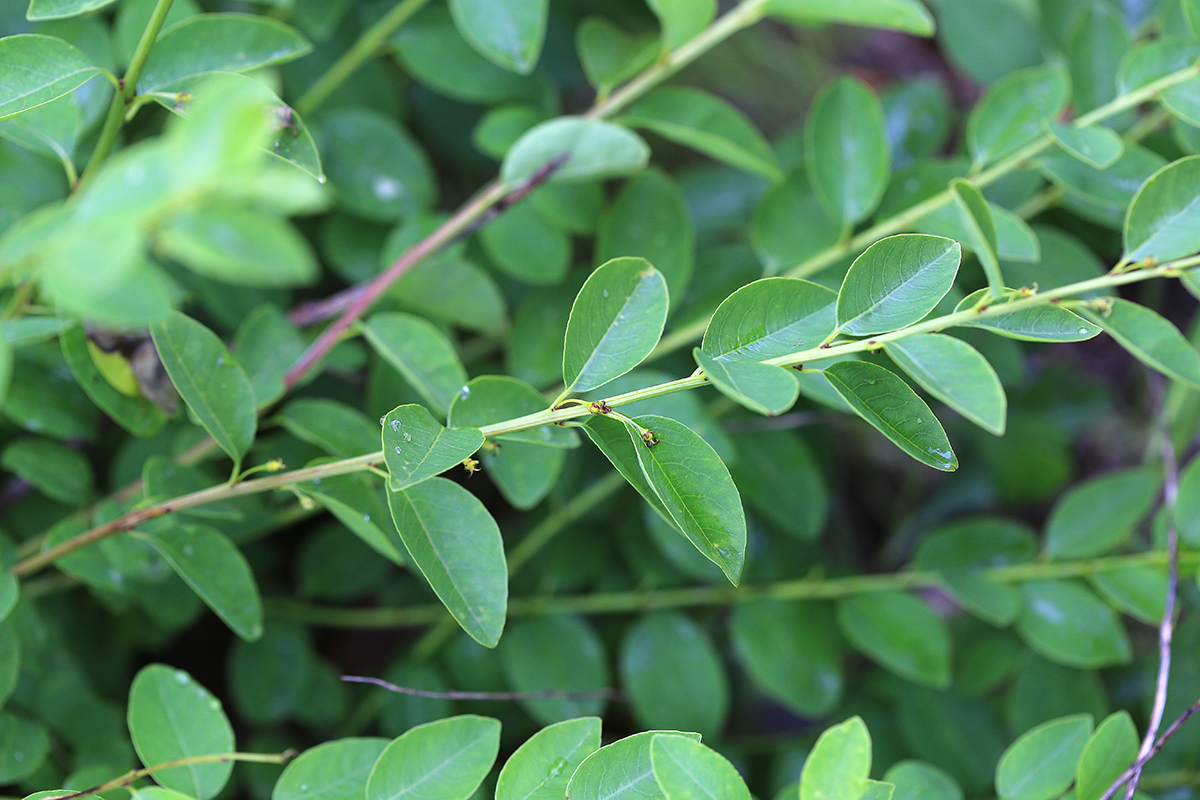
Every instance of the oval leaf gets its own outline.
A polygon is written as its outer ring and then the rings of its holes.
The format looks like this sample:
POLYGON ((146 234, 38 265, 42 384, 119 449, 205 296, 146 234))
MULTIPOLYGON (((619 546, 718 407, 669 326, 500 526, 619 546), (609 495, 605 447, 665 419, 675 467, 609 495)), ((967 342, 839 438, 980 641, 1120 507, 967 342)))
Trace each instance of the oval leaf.
POLYGON ((790 408, 796 400, 800 390, 794 373, 787 368, 752 362, 720 362, 710 357, 698 348, 694 348, 694 358, 708 379, 722 393, 753 411, 766 415, 776 415, 790 408))
POLYGON ((368 777, 379 756, 389 744, 387 739, 376 737, 361 738, 345 738, 323 743, 306 750, 285 766, 272 791, 271 800, 361 800, 365 795, 368 777))
POLYGON ((1047 555, 1061 559, 1083 559, 1103 554, 1112 550, 1130 537, 1139 522, 1151 511, 1159 491, 1159 479, 1146 469, 1131 469, 1106 474, 1075 486, 1054 506, 1047 521, 1044 548, 1047 555))
POLYGON ((391 477, 388 488, 393 491, 404 489, 433 477, 460 463, 478 450, 484 442, 483 434, 476 428, 446 429, 422 406, 407 403, 392 410, 383 418, 382 435, 383 454, 391 477))
POLYGON ((692 800, 696 798, 720 798, 724 800, 752 800, 745 782, 731 763, 719 753, 688 737, 669 734, 656 734, 651 741, 651 762, 656 782, 667 800, 692 800))
POLYGON ((963 341, 943 334, 923 334, 885 343, 885 351, 902 370, 927 391, 978 425, 998 436, 1004 434, 1007 403, 1005 392, 994 369, 980 353, 963 341))
POLYGON ((638 135, 619 125, 589 118, 567 116, 541 123, 523 135, 509 150, 502 163, 501 180, 506 186, 514 188, 529 180, 545 168, 566 158, 547 179, 551 181, 607 177, 639 171, 645 167, 649 157, 649 147, 638 135))
POLYGON ((467 374, 451 342, 441 331, 424 319, 406 314, 388 312, 375 314, 360 330, 376 352, 395 367, 409 384, 433 407, 445 415, 453 398, 460 392, 467 381, 467 374))
POLYGON ((157 242, 164 252, 196 273, 222 282, 251 286, 293 286, 311 283, 317 276, 316 260, 308 244, 293 227, 281 219, 241 206, 223 206, 212 203, 190 209, 173 217, 160 229, 157 242))
POLYGON ((1062 149, 1076 158, 1097 169, 1103 170, 1118 160, 1124 149, 1124 143, 1120 136, 1110 129, 1099 125, 1085 126, 1065 124, 1051 121, 1047 124, 1048 129, 1062 149))
MULTIPOLYGON (((449 412, 449 424, 461 427, 480 427, 544 411, 547 404, 541 394, 531 385, 511 377, 488 375, 471 380, 455 398, 449 412)), ((516 441, 558 448, 573 448, 579 445, 579 435, 572 429, 555 425, 546 425, 541 427, 505 434, 497 438, 507 441, 516 441)))
POLYGON ((801 716, 818 717, 830 711, 841 699, 845 681, 842 671, 842 656, 838 648, 838 631, 829 605, 813 602, 758 599, 738 604, 734 610, 731 625, 731 638, 739 658, 755 683, 767 693, 801 716))
POLYGON ((72 17, 109 5, 115 0, 31 0, 25 18, 31 21, 72 17))
POLYGON ((1163 262, 1193 254, 1200 250, 1200 188, 1200 156, 1190 156, 1171 163, 1154 173, 1138 191, 1129 207, 1124 226, 1124 261, 1137 261, 1147 257, 1163 262))
POLYGON ((661 337, 669 303, 667 288, 662 275, 642 258, 616 258, 597 268, 583 285, 573 304, 567 326, 563 356, 564 394, 574 391, 583 392, 603 385, 636 367, 653 349, 661 337))
POLYGON ((1153 310, 1126 300, 1115 298, 1106 301, 1105 311, 1098 311, 1084 307, 1079 312, 1108 333, 1139 361, 1172 379, 1200 390, 1200 353, 1173 324, 1153 310))
MULTIPOLYGON (((127 394, 114 386, 98 366, 96 349, 90 345, 83 327, 77 325, 60 334, 60 344, 67 364, 75 378, 78 385, 99 408, 125 429, 136 436, 142 437, 149 436, 161 429, 167 423, 167 415, 137 389, 136 395, 127 394)), ((131 378, 133 373, 124 357, 114 354, 129 371, 131 378)))
POLYGON ((961 258, 961 246, 948 238, 920 234, 900 234, 877 241, 853 262, 842 284, 837 303, 838 328, 853 335, 866 336, 888 332, 921 320, 932 310, 953 285, 961 258))
POLYGON ((491 718, 472 715, 461 715, 417 726, 391 742, 380 755, 368 777, 366 800, 469 800, 492 766, 499 751, 500 721, 491 718))
POLYGON ((975 165, 992 163, 1012 153, 1041 136, 1047 123, 1055 118, 1070 96, 1069 77, 1061 67, 1048 65, 1027 68, 1013 73, 996 82, 970 114, 967 124, 967 143, 975 165))
POLYGON ((893 800, 963 800, 963 792, 953 777, 942 769, 922 761, 910 759, 894 764, 884 775, 883 780, 896 786, 893 800))
MULTIPOLYGON (((958 326, 986 328, 1006 337, 1026 341, 1063 342, 1080 341, 1094 338, 1102 329, 1069 310, 1053 305, 1041 305, 1018 310, 1010 313, 984 317, 976 321, 958 322, 958 326)), ((975 308, 983 298, 988 289, 981 289, 969 295, 956 305, 955 314, 975 308)), ((980 310, 993 309, 1009 300, 1006 299, 983 306, 980 310)))
POLYGON ((890 157, 881 102, 873 91, 855 77, 843 77, 824 87, 813 102, 804 129, 804 153, 807 172, 818 197, 832 214, 848 226, 859 222, 871 213, 880 201, 890 173, 890 157))
POLYGON ((705 332, 701 349, 717 361, 762 361, 820 345, 836 328, 837 294, 822 286, 802 279, 773 277, 755 281, 740 288, 723 301, 714 313, 705 332))
MULTIPOLYGON (((134 746, 142 763, 149 766, 191 756, 230 753, 234 750, 233 730, 218 700, 187 673, 161 664, 151 664, 138 672, 131 685, 128 709, 128 725, 134 746)), ((154 779, 163 786, 199 800, 208 800, 224 787, 232 771, 232 762, 183 766, 154 772, 154 779)))
MULTIPOLYGON (((507 631, 497 653, 509 683, 516 691, 533 693, 549 691, 586 692, 604 689, 611 683, 604 644, 586 619, 560 614, 552 614, 518 622, 507 631)), ((592 697, 523 699, 518 702, 535 719, 545 725, 574 717, 601 714, 606 701, 598 694, 592 697)))
POLYGON ((864 594, 843 599, 838 606, 838 621, 847 638, 861 651, 900 677, 919 683, 939 688, 948 687, 950 680, 951 649, 949 633, 943 621, 921 600, 908 593, 891 591, 864 594))
MULTIPOLYGON (((667 800, 659 790, 653 771, 650 748, 654 737, 659 733, 677 733, 669 732, 647 731, 630 736, 601 748, 587 757, 572 776, 567 786, 566 796, 574 800, 667 800)), ((685 737, 698 741, 700 734, 680 733, 685 737)))
POLYGON ((1132 653, 1129 638, 1112 610, 1081 584, 1066 580, 1043 580, 1026 583, 1020 587, 1024 598, 1024 608, 1015 627, 1031 648, 1052 661, 1081 669, 1089 669, 1129 662, 1132 653))
POLYGON ((597 717, 585 717, 556 723, 540 730, 519 747, 507 760, 497 779, 495 795, 496 800, 559 800, 565 796, 568 782, 581 762, 600 747, 601 720, 597 717))
POLYGON ((856 716, 840 724, 829 728, 820 735, 805 761, 800 783, 800 800, 859 800, 866 789, 872 758, 870 736, 865 725, 860 717, 856 716))
POLYGON ((1127 711, 1121 711, 1106 718, 1097 728, 1080 755, 1075 772, 1076 794, 1077 800, 1098 800, 1129 764, 1137 758, 1139 742, 1136 727, 1127 711))
POLYGON ((764 13, 805 24, 832 22, 854 25, 890 28, 922 36, 931 36, 934 31, 934 20, 926 9, 916 0, 856 0, 831 3, 820 0, 769 0, 763 7, 764 13))
POLYGON ((253 441, 257 423, 254 393, 245 372, 214 333, 203 325, 179 312, 172 312, 165 320, 151 326, 150 330, 161 361, 179 394, 214 441, 232 458, 237 466, 253 441))
POLYGON ((1059 796, 1069 787, 1074 777, 1074 769, 1091 735, 1093 723, 1091 714, 1081 714, 1052 720, 1036 727, 1019 737, 1004 753, 997 767, 996 786, 998 795, 1005 800, 1050 800, 1059 796))
POLYGON ((917 460, 939 470, 950 471, 957 469, 958 463, 943 428, 927 405, 904 381, 885 368, 863 361, 842 361, 829 366, 822 373, 837 392, 857 414, 886 436, 905 452, 917 460))
POLYGON ((432 478, 402 491, 388 491, 388 498, 392 517, 412 563, 416 564, 454 618, 472 638, 487 647, 495 647, 503 630, 507 600, 507 570, 500 531, 487 509, 466 489, 445 479, 432 478))
POLYGON ((37 34, 20 34, 0 38, 0 73, 6 77, 0 85, 0 120, 39 106, 68 94, 101 71, 78 48, 56 37, 37 34))
POLYGON ((545 37, 549 0, 450 0, 449 7, 457 29, 476 51, 497 65, 519 74, 529 74, 536 65, 545 37))

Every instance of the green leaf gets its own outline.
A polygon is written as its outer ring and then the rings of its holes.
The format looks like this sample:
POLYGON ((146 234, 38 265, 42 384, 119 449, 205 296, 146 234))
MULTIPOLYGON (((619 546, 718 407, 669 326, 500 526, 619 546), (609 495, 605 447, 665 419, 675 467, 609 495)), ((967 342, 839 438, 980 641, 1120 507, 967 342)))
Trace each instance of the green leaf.
POLYGON ((884 346, 885 351, 902 370, 928 392, 988 431, 998 436, 1005 432, 1007 399, 996 372, 983 356, 962 340, 942 334, 923 334, 888 342, 884 346))
POLYGON ((736 440, 738 457, 731 462, 731 472, 740 491, 759 517, 770 523, 773 528, 802 540, 812 541, 819 537, 827 522, 830 506, 830 495, 816 457, 800 436, 780 431, 740 432, 736 440))
POLYGON ((147 61, 137 88, 140 94, 156 91, 178 91, 173 85, 189 77, 214 72, 245 72, 261 67, 293 60, 311 51, 311 45, 293 28, 269 17, 245 14, 197 14, 185 19, 164 30, 156 42, 147 61))
POLYGON ((0 38, 0 74, 7 76, 0 88, 0 119, 43 105, 71 92, 99 73, 100 69, 79 49, 59 38, 37 34, 20 34, 0 38))
POLYGON ((766 269, 771 272, 785 271, 809 258, 837 245, 842 233, 842 222, 831 215, 817 198, 803 168, 793 168, 784 180, 769 188, 755 209, 749 233, 751 246, 766 269), (796 219, 805 219, 806 225, 795 225, 796 219))
POLYGON ((849 2, 829 3, 818 0, 768 0, 763 9, 764 13, 805 24, 833 22, 855 25, 891 28, 921 36, 931 36, 934 31, 934 21, 928 11, 916 0, 853 0, 849 2))
POLYGON ((295 624, 276 620, 264 630, 264 635, 256 642, 235 641, 228 662, 229 687, 241 718, 252 724, 279 722, 293 715, 301 705, 313 699, 305 695, 310 676, 317 667, 316 659, 308 629, 295 624))
POLYGON ((717 0, 648 0, 648 5, 657 17, 662 30, 662 46, 665 51, 675 50, 690 40, 706 28, 713 20, 717 11, 717 0))
POLYGON ((574 301, 566 330, 563 360, 564 394, 574 391, 581 392, 600 387, 634 368, 649 355, 661 337, 669 302, 665 280, 662 275, 642 258, 617 258, 600 265, 588 278, 574 301))
POLYGON ((1108 570, 1088 576, 1090 584, 1110 606, 1149 625, 1158 626, 1163 616, 1168 589, 1168 578, 1164 567, 1142 566, 1132 566, 1108 570))
POLYGON ((1085 217, 1097 220, 1109 227, 1120 229, 1127 214, 1127 209, 1138 189, 1153 173, 1165 165, 1165 158, 1134 143, 1126 143, 1123 154, 1112 164, 1101 171, 1066 153, 1050 152, 1039 159, 1037 166, 1044 175, 1065 192, 1071 205, 1078 208, 1085 217))
POLYGON ((1067 580, 1043 580, 1022 584, 1020 588, 1024 597, 1024 609, 1017 621, 1017 630, 1032 649, 1049 659, 1058 663, 1083 669, 1090 669, 1129 662, 1131 655, 1131 646, 1126 633, 1113 611, 1081 584, 1067 580))
POLYGON ((656 734, 651 741, 651 762, 656 782, 667 800, 752 800, 745 782, 731 763, 719 753, 688 737, 670 734, 656 734))
POLYGON ((1080 307, 1080 313, 1108 333, 1131 354, 1144 364, 1173 379, 1200 390, 1200 353, 1173 324, 1153 310, 1119 298, 1104 301, 1109 304, 1103 312, 1084 307, 1080 307))
POLYGON ((1120 135, 1108 128, 1099 125, 1085 126, 1072 125, 1049 121, 1046 126, 1060 147, 1072 156, 1101 171, 1116 162, 1120 157, 1124 149, 1124 143, 1120 135))
POLYGON ((918 161, 942 152, 951 132, 952 118, 957 115, 951 108, 949 93, 943 83, 931 75, 925 74, 903 79, 888 87, 881 95, 894 170, 907 167, 918 161))
POLYGON ((1090 714, 1079 714, 1050 721, 1036 727, 1020 736, 1005 752, 997 766, 996 787, 998 795, 1005 800, 1051 800, 1064 792, 1070 785, 1074 776, 1074 769, 1092 732, 1093 721, 1090 714))
POLYGON ((548 12, 548 0, 450 0, 449 7, 455 24, 464 39, 484 57, 503 68, 523 75, 531 72, 537 63, 545 36, 548 12))
MULTIPOLYGON (((689 87, 665 87, 657 90, 637 102, 621 115, 620 121, 630 127, 650 130, 674 142, 697 150, 738 169, 754 172, 773 180, 779 180, 783 177, 771 146, 750 120, 741 112, 720 98, 702 90, 689 87)), ((689 9, 699 5, 692 0, 681 0, 689 9)))
POLYGON ((350 107, 334 109, 322 117, 321 131, 327 178, 345 209, 362 217, 381 222, 389 222, 411 216, 430 207, 437 198, 437 189, 429 159, 419 143, 392 118, 374 110, 350 107))
POLYGON ((1130 537, 1140 521, 1150 513, 1159 492, 1159 479, 1149 470, 1138 468, 1108 473, 1073 486, 1053 507, 1047 521, 1044 544, 1045 554, 1058 559, 1085 559, 1110 552, 1130 537))
POLYGON ((922 234, 900 234, 877 241, 854 261, 844 279, 837 301, 838 328, 853 335, 866 336, 887 332, 918 322, 937 305, 953 284, 961 258, 961 246, 950 239, 922 234))
POLYGON ((841 397, 849 404, 853 411, 886 436, 902 450, 917 460, 938 470, 951 471, 957 469, 958 463, 943 428, 927 405, 904 381, 888 370, 875 364, 858 361, 842 361, 829 366, 822 373, 841 397))
POLYGON ((642 446, 640 440, 633 439, 625 425, 616 419, 602 415, 593 415, 583 422, 581 426, 589 438, 619 472, 642 496, 659 515, 663 519, 682 533, 672 516, 642 471, 636 448, 642 446))
MULTIPOLYGON (((218 700, 187 673, 161 664, 152 664, 141 669, 135 677, 130 689, 127 721, 133 744, 142 763, 148 766, 192 756, 234 752, 234 736, 232 728, 218 700)), ((232 762, 177 767, 154 772, 154 779, 161 785, 200 800, 207 800, 217 794, 227 783, 233 767, 232 762)))
MULTIPOLYGON (((646 731, 621 739, 590 754, 578 767, 567 785, 566 796, 574 800, 668 800, 660 790, 654 776, 651 753, 652 740, 660 733, 677 733, 669 731, 646 731)), ((682 732, 682 736, 698 741, 701 735, 682 732)))
POLYGON ((245 373, 217 336, 203 325, 179 312, 173 312, 165 321, 151 325, 151 333, 163 365, 180 395, 208 433, 238 466, 253 440, 256 428, 255 402, 253 390, 245 373))
POLYGON ((25 18, 31 21, 66 18, 86 13, 103 7, 112 3, 115 0, 31 0, 25 18))
MULTIPOLYGON (((1069 310, 1048 304, 1025 308, 1006 314, 981 318, 976 321, 960 322, 958 326, 986 328, 1009 338, 1028 341, 1065 342, 1089 340, 1099 334, 1102 329, 1069 310)), ((975 308, 984 300, 984 295, 990 290, 982 289, 967 296, 955 306, 955 314, 975 308)), ((992 308, 1013 301, 1011 296, 998 300, 992 299, 978 309, 992 308)))
POLYGON ((1109 716, 1098 726, 1082 751, 1075 769, 1075 794, 1078 800, 1098 800, 1129 764, 1133 763, 1137 758, 1139 742, 1136 727, 1127 711, 1120 711, 1109 716))
POLYGON ((601 720, 597 717, 584 717, 564 721, 550 725, 537 732, 513 752, 500 772, 496 783, 495 800, 558 800, 564 796, 568 781, 581 761, 600 747, 601 720))
POLYGON ((60 334, 60 342, 65 360, 79 386, 97 406, 116 422, 135 436, 144 437, 154 434, 166 424, 167 418, 163 411, 139 392, 137 396, 131 396, 116 388, 98 368, 83 326, 76 326, 60 334))
POLYGON ((223 205, 208 203, 182 212, 169 219, 159 231, 158 243, 163 252, 197 273, 222 282, 251 286, 293 286, 311 283, 317 276, 316 260, 303 237, 285 221, 243 206, 223 205))
POLYGON ((461 715, 417 726, 391 742, 380 755, 369 775, 365 800, 469 800, 495 762, 499 749, 501 723, 495 719, 473 715, 461 715))
POLYGON ((48 497, 70 505, 84 505, 93 492, 93 480, 91 464, 83 454, 63 444, 44 438, 21 437, 8 443, 0 454, 0 467, 14 474, 48 497))
POLYGON ((263 630, 263 611, 260 595, 250 566, 236 546, 224 535, 207 525, 183 524, 142 535, 205 603, 242 639, 250 641, 260 638, 263 630))
POLYGON ((871 738, 861 717, 855 716, 848 720, 825 730, 817 740, 805 761, 800 783, 800 800, 859 800, 866 789, 872 758, 871 738))
POLYGON ((650 65, 661 48, 657 39, 647 35, 630 35, 615 25, 605 16, 589 16, 579 24, 576 34, 576 46, 584 72, 591 84, 600 91, 608 91, 650 65))
POLYGON ((407 562, 402 554, 403 548, 393 531, 384 497, 371 478, 363 473, 323 478, 319 483, 310 482, 299 487, 302 491, 313 496, 335 516, 342 524, 376 551, 394 563, 402 565, 407 562))
POLYGON ((360 329, 376 352, 396 368, 404 378, 426 401, 430 406, 445 415, 453 398, 467 382, 467 375, 452 344, 443 333, 426 320, 406 314, 387 312, 373 315, 360 329))
POLYGON ((524 283, 536 285, 556 285, 562 282, 570 265, 572 254, 571 240, 568 235, 546 222, 530 204, 523 203, 507 210, 498 218, 489 222, 480 230, 480 242, 491 261, 503 272, 524 283))
POLYGON ((4 569, 0 574, 0 621, 4 620, 14 608, 19 597, 19 584, 17 580, 8 569, 4 569))
POLYGON ((38 770, 43 764, 50 751, 50 738, 48 730, 42 723, 22 718, 9 713, 0 713, 0 779, 7 784, 22 781, 38 770))
MULTIPOLYGON (((458 394, 451 405, 448 423, 457 427, 479 427, 521 417, 546 410, 547 402, 533 386, 511 377, 489 375, 473 379, 464 387, 467 391, 458 394)), ((520 442, 557 448, 573 448, 578 446, 580 440, 576 432, 570 428, 554 425, 546 425, 506 434, 496 438, 510 442, 520 442)))
MULTIPOLYGON (((382 435, 383 454, 391 477, 389 488, 392 492, 405 489, 442 473, 460 463, 477 451, 483 445, 484 437, 477 428, 464 425, 449 430, 437 422, 423 406, 408 404, 393 409, 383 418, 382 435)), ((452 415, 450 424, 461 425, 455 422, 452 415)))
POLYGON ((1003 293, 1004 283, 999 270, 997 228, 990 209, 980 189, 970 181, 957 177, 950 180, 950 189, 953 199, 953 205, 966 236, 963 241, 976 255, 987 277, 992 295, 998 297, 1003 293))
POLYGON ((303 353, 306 345, 298 330, 290 323, 282 310, 273 304, 265 303, 247 314, 235 333, 232 346, 248 376, 254 391, 257 407, 261 409, 272 404, 285 394, 284 378, 290 368, 303 353))
POLYGON ((508 188, 516 188, 529 180, 540 171, 562 158, 566 159, 547 180, 552 181, 599 178, 636 172, 644 168, 649 158, 649 147, 638 135, 617 124, 578 116, 564 116, 538 125, 523 135, 509 150, 502 163, 501 180, 508 188))
POLYGON ((703 629, 687 617, 677 612, 658 612, 643 616, 628 628, 622 641, 619 665, 621 677, 637 720, 645 728, 675 728, 699 732, 704 736, 718 736, 724 727, 729 710, 729 683, 719 653, 703 629))
MULTIPOLYGON (((507 682, 518 692, 535 693, 545 691, 587 692, 603 689, 611 684, 607 658, 603 643, 593 628, 585 619, 561 614, 551 614, 517 622, 507 631, 497 651, 507 682)), ((518 701, 522 708, 541 724, 550 724, 574 717, 600 715, 606 702, 602 696, 570 698, 524 699, 518 701)))
POLYGON ((714 313, 705 332, 701 349, 717 361, 762 361, 818 346, 835 330, 837 294, 823 286, 796 278, 772 277, 752 282, 740 288, 723 301, 714 313))
POLYGON ((500 531, 487 509, 467 490, 445 479, 432 478, 400 491, 388 491, 388 498, 393 520, 413 564, 417 566, 455 619, 472 638, 487 647, 495 647, 503 630, 507 600, 507 571, 500 531))
POLYGON ((359 410, 339 402, 321 398, 299 398, 288 403, 272 420, 281 425, 291 434, 339 458, 347 458, 371 452, 376 448, 378 441, 377 427, 359 410))
POLYGON ((915 759, 909 759, 897 763, 890 767, 882 779, 895 785, 893 800, 963 800, 963 792, 953 777, 940 768, 915 759))
MULTIPOLYGON (((70 163, 74 156, 83 124, 82 110, 76 96, 72 93, 0 121, 0 136, 26 149, 47 155, 64 163, 70 163)), ((78 91, 87 91, 83 86, 78 91)))
POLYGON ((703 555, 718 565, 735 586, 739 580, 746 548, 746 525, 740 497, 726 467, 711 446, 683 424, 661 416, 645 415, 633 420, 641 427, 652 431, 659 443, 634 447, 647 480, 676 524, 703 555))
POLYGON ((787 410, 795 403, 799 391, 798 384, 793 372, 788 369, 772 365, 752 362, 718 361, 705 354, 700 348, 695 348, 693 354, 697 364, 704 370, 705 377, 723 394, 757 413, 774 416, 787 410))
MULTIPOLYGON (((20 641, 12 624, 4 623, 4 617, 8 612, 3 607, 3 599, 0 597, 0 704, 6 703, 13 693, 20 674, 21 662, 20 641)), ((0 584, 12 583, 15 601, 15 580, 6 570, 3 574, 7 576, 7 580, 0 578, 0 584)))
POLYGON ((734 609, 730 627, 731 640, 739 659, 754 682, 770 696, 801 716, 818 717, 828 713, 841 699, 845 681, 842 669, 842 655, 837 644, 840 638, 831 610, 827 604, 808 601, 787 601, 763 598, 738 604, 734 609))
POLYGON ((1200 249, 1200 192, 1196 188, 1200 175, 1200 156, 1190 156, 1171 163, 1154 173, 1140 188, 1130 204, 1124 225, 1124 261, 1137 261, 1151 256, 1159 263, 1193 254, 1200 249))
POLYGON ((994 84, 972 111, 967 122, 967 143, 975 166, 991 164, 1013 153, 1042 135, 1046 124, 1055 118, 1070 96, 1069 78, 1062 67, 1047 65, 1024 69, 1007 76, 994 84))
POLYGON ((379 756, 389 743, 387 739, 376 737, 341 738, 311 747, 287 764, 275 784, 271 796, 272 800, 361 800, 365 795, 368 777, 379 756))
POLYGON ((813 102, 804 128, 805 162, 809 178, 818 197, 832 214, 850 226, 866 218, 878 204, 886 187, 890 169, 890 158, 881 103, 874 92, 855 77, 842 77, 824 87, 813 102))
POLYGON ((946 688, 950 682, 951 650, 950 635, 944 622, 921 600, 906 592, 888 591, 863 594, 842 599, 838 605, 838 619, 840 627, 856 648, 902 678, 938 688, 946 688))

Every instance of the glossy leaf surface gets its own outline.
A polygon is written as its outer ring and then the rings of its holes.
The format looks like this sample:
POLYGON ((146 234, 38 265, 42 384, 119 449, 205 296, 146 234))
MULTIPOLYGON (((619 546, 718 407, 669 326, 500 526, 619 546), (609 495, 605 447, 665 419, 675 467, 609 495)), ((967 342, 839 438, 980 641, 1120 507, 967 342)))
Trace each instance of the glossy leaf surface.
POLYGON ((1151 309, 1120 298, 1113 298, 1110 305, 1103 312, 1082 308, 1080 313, 1112 336, 1131 354, 1143 363, 1172 379, 1200 389, 1200 353, 1179 331, 1172 323, 1151 309))
POLYGON ((0 91, 0 120, 50 102, 70 92, 90 79, 100 71, 81 50, 59 38, 38 34, 20 34, 0 38, 0 72, 7 76, 0 91))
POLYGON ((545 36, 548 11, 548 0, 510 0, 502 2, 495 0, 451 0, 449 6, 456 25, 463 36, 478 52, 501 67, 520 74, 527 74, 535 67, 545 36))
POLYGON ((961 258, 961 245, 949 239, 921 234, 901 234, 877 241, 854 261, 842 284, 837 303, 837 322, 839 329, 854 335, 865 336, 888 332, 920 320, 933 309, 953 284, 961 258))
POLYGON ((453 346, 443 333, 426 320, 410 315, 386 312, 373 315, 362 328, 364 335, 375 351, 398 370, 405 379, 426 401, 430 406, 445 415, 453 398, 467 382, 467 375, 453 346))
POLYGON ((745 782, 731 763, 717 752, 688 737, 670 734, 656 734, 651 741, 651 761, 656 782, 667 800, 690 800, 701 798, 721 798, 725 800, 752 800, 745 782))
POLYGON ((889 152, 880 100, 865 84, 851 77, 843 77, 824 87, 814 101, 805 125, 805 162, 808 174, 818 197, 835 217, 850 225, 864 219, 878 205, 889 176, 889 152))
POLYGON ((407 403, 392 410, 384 417, 382 429, 383 454, 392 480, 389 485, 391 491, 404 489, 440 474, 460 463, 477 451, 484 441, 482 433, 476 428, 470 427, 446 429, 422 406, 407 403))
POLYGON ((835 329, 837 294, 820 285, 800 279, 776 277, 751 282, 734 292, 715 311, 704 335, 702 350, 717 361, 760 361, 789 354, 818 345, 835 329))
POLYGON ((1074 768, 1091 734, 1093 722, 1090 715, 1076 715, 1047 722, 1023 734, 1006 750, 997 767, 996 784, 997 793, 1008 800, 1051 800, 1067 789, 1074 777, 1074 768))
MULTIPOLYGON (((567 786, 566 796, 575 800, 668 800, 659 788, 654 776, 651 757, 651 745, 656 734, 669 732, 647 731, 621 739, 594 752, 583 761, 572 776, 567 786)), ((686 737, 698 741, 700 734, 682 733, 686 737)))
POLYGON ((800 800, 858 800, 866 789, 872 758, 871 738, 861 717, 856 716, 844 722, 826 729, 818 738, 805 763, 800 782, 800 800))
POLYGON ((731 361, 723 362, 711 358, 697 347, 694 351, 694 358, 707 377, 719 391, 749 409, 765 415, 777 415, 791 407, 795 402, 799 391, 797 381, 793 373, 786 368, 760 363, 731 361))
POLYGON ((500 721, 491 718, 472 715, 461 715, 417 726, 391 742, 380 755, 369 775, 366 793, 367 800, 467 800, 475 791, 494 763, 499 749, 500 721))
POLYGON ((612 123, 581 117, 561 117, 538 125, 523 135, 507 152, 501 168, 501 178, 507 186, 516 187, 565 157, 565 161, 555 169, 549 180, 556 181, 607 177, 639 171, 645 166, 649 156, 649 148, 639 136, 623 127, 612 123))
POLYGON ((563 721, 550 725, 537 732, 513 752, 501 770, 496 785, 496 800, 557 800, 565 796, 567 783, 584 758, 600 748, 601 720, 596 717, 585 717, 563 721))
POLYGON ((1136 261, 1150 256, 1160 263, 1193 254, 1200 249, 1200 192, 1197 187, 1200 176, 1200 156, 1190 156, 1169 164, 1150 177, 1134 197, 1129 207, 1124 226, 1124 260, 1136 261))
POLYGON ((1006 422, 1007 398, 996 372, 980 353, 962 340, 941 334, 922 334, 887 342, 884 349, 897 365, 924 389, 969 419, 995 435, 1003 435, 1006 422))

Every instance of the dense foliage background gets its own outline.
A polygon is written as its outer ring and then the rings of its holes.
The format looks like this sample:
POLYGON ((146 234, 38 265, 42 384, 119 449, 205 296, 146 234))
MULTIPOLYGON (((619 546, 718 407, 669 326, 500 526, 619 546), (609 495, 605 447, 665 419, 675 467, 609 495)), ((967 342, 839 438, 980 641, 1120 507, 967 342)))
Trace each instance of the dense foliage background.
MULTIPOLYGON (((1190 461, 1200 420, 1200 357, 1193 344, 1200 220, 1200 3, 1195 0, 698 0, 263 0, 35 0, 0 6, 0 565, 0 784, 7 796, 102 786, 103 797, 399 798, 660 797, 944 798, 1096 799, 1200 693, 1197 550, 1200 546, 1200 464, 1190 461), (346 673, 427 691, 423 698, 339 680, 346 673), (184 757, 196 763, 121 778, 184 757)), ((1154 797, 1191 797, 1200 767, 1200 729, 1184 724, 1146 766, 1139 791, 1154 797)))

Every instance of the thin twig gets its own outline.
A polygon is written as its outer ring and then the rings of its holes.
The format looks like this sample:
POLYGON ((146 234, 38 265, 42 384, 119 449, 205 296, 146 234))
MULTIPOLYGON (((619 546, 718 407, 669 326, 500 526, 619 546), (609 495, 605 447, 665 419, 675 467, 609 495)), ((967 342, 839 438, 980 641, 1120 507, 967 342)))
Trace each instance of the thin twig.
POLYGON ((374 677, 343 675, 341 681, 372 684, 397 693, 426 698, 458 700, 485 700, 508 701, 557 699, 579 700, 596 699, 619 699, 623 696, 618 690, 607 688, 575 691, 565 690, 553 690, 530 692, 496 692, 432 691, 400 686, 374 677))
POLYGON ((1140 757, 1116 779, 1098 800, 1110 800, 1125 782, 1131 779, 1135 773, 1139 773, 1142 769, 1161 749, 1165 744, 1191 716, 1200 710, 1200 698, 1187 709, 1174 721, 1154 744, 1146 755, 1140 757))

